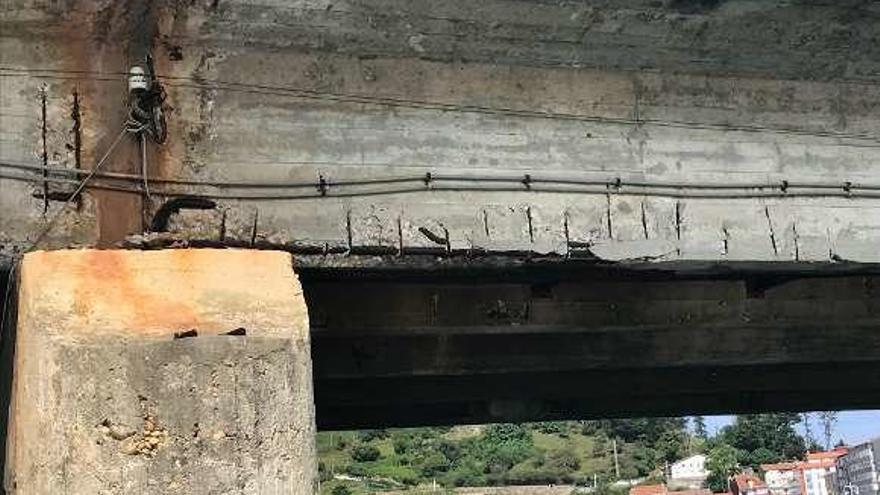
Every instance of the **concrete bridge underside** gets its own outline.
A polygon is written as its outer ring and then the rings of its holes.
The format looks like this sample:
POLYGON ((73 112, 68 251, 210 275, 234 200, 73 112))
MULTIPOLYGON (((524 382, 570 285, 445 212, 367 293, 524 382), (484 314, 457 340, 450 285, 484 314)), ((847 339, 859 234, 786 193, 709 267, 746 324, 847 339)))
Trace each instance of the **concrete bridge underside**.
MULTIPOLYGON (((311 325, 272 324, 300 347, 286 357, 306 371, 314 360, 314 403, 320 428, 632 415, 880 407, 880 342, 877 288, 880 259, 880 3, 867 1, 611 0, 601 2, 376 0, 10 1, 0 15, 0 267, 5 279, 25 251, 78 247, 170 248, 199 247, 275 250, 292 254, 311 325), (149 52, 167 96, 168 142, 139 148, 139 137, 120 132, 128 115, 126 72, 149 52)), ((150 355, 178 359, 218 354, 245 361, 260 394, 285 394, 310 408, 311 379, 279 385, 252 362, 245 340, 224 332, 215 339, 161 342, 150 355)), ((306 461, 297 481, 287 478, 288 445, 280 445, 277 456, 241 464, 240 478, 220 480, 224 494, 248 479, 250 493, 313 489, 309 440, 290 440, 306 461)), ((160 391, 157 405, 185 410, 167 428, 190 446, 197 390, 181 400, 137 353, 120 346, 128 367, 149 376, 141 388, 160 391)), ((116 451, 85 442, 93 452, 139 473, 129 492, 145 492, 154 457, 119 458, 116 451)), ((231 307, 232 317, 283 317, 284 313, 252 310, 280 292, 255 290, 231 307)), ((187 487, 170 478, 163 493, 208 493, 214 470, 191 471, 187 487)), ((111 427, 84 415, 53 431, 91 434, 111 427)), ((27 375, 44 404, 56 390, 49 369, 27 375)), ((221 402, 254 411, 263 401, 244 397, 234 381, 221 402)), ((143 441, 157 424, 138 416, 141 401, 129 391, 126 397, 143 441)), ((46 471, 42 481, 92 483, 83 493, 98 493, 96 480, 46 471)), ((203 267, 211 293, 236 284, 203 267)), ((308 411, 287 432, 305 437, 315 423, 308 411)), ((229 437, 224 432, 205 440, 218 460, 229 437)), ((284 423, 290 403, 256 411, 284 423)), ((51 269, 31 284, 55 295, 51 269)), ((160 461, 173 464, 171 454, 210 460, 185 449, 168 449, 160 461)), ((92 374, 65 382, 73 400, 92 374)), ((12 378, 11 335, 4 332, 8 384, 12 378)), ((44 319, 27 331, 67 331, 44 319)), ((213 361, 192 376, 211 384, 213 361)), ((115 273, 104 269, 102 282, 113 297, 115 273)), ((52 455, 71 443, 46 441, 52 455)), ((103 487, 128 482, 112 472, 103 487)), ((274 438, 273 429, 260 422, 253 429, 274 438)), ((140 266, 139 255, 110 253, 140 266)), ((79 318, 75 305, 56 319, 79 318)), ((266 254, 286 271, 289 259, 266 254)), ((168 302, 174 291, 159 287, 160 300, 168 302)), ((162 338, 182 329, 161 327, 162 338)), ((77 332, 93 323, 77 319, 77 332)))
POLYGON ((588 265, 553 265, 501 270, 449 270, 441 272, 303 271, 301 276, 310 309, 318 426, 324 428, 601 417, 877 407, 880 388, 880 335, 877 331, 879 303, 874 287, 880 280, 874 275, 805 276, 796 272, 734 271, 721 275, 622 270, 588 265))

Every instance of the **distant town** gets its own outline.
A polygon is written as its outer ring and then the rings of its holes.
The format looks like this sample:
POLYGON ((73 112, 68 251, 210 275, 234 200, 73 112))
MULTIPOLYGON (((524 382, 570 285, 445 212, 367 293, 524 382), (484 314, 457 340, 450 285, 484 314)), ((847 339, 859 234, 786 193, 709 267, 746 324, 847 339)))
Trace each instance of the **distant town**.
POLYGON ((623 419, 371 430, 318 433, 318 443, 322 495, 361 495, 375 493, 402 495, 441 494, 478 495, 880 495, 880 438, 850 446, 839 440, 833 446, 836 412, 812 413, 822 428, 818 439, 809 428, 808 414, 774 413, 735 416, 733 422, 710 435, 703 417, 623 419))
MULTIPOLYGON (((880 436, 870 441, 849 447, 843 446, 825 451, 807 452, 804 459, 760 465, 760 472, 747 469, 728 478, 728 488, 725 494, 736 495, 880 495, 880 436)), ((707 455, 697 454, 673 463, 670 467, 666 483, 633 486, 629 491, 629 495, 713 495, 712 491, 705 487, 710 474, 707 468, 707 455)))

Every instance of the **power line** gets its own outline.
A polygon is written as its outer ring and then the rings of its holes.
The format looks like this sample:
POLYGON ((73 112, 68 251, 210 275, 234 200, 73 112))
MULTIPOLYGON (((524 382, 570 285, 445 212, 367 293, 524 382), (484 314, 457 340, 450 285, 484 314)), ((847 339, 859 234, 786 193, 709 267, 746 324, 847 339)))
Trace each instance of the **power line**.
MULTIPOLYGON (((463 105, 433 101, 348 93, 329 92, 299 87, 269 85, 179 76, 158 76, 167 86, 200 90, 208 89, 344 103, 364 104, 450 112, 514 116, 518 117, 594 123, 612 125, 646 125, 697 130, 711 130, 728 132, 771 133, 777 134, 868 141, 873 144, 836 143, 839 147, 880 147, 880 137, 872 134, 809 130, 794 127, 733 124, 676 120, 623 118, 560 112, 548 112, 482 105, 463 105)), ((70 80, 121 81, 127 73, 113 72, 71 71, 51 69, 19 69, 0 66, 0 77, 22 75, 43 78, 70 80), (71 76, 56 76, 50 74, 74 74, 71 76), (94 78, 93 73, 101 76, 94 78)))

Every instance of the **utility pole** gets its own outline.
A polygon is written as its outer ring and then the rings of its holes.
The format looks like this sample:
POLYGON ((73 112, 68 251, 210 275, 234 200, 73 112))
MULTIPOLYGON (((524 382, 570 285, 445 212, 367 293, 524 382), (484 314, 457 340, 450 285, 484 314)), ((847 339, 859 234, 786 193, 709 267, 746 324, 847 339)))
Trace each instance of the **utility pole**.
POLYGON ((616 479, 620 480, 620 469, 618 456, 617 443, 616 439, 617 438, 613 439, 613 449, 615 469, 616 479))

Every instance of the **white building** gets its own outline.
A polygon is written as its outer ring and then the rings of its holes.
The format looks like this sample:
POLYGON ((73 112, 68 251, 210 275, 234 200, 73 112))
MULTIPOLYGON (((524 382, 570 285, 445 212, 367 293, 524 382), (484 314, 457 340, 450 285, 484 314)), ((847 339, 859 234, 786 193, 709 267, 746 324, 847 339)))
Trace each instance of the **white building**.
POLYGON ((825 452, 808 453, 806 461, 801 463, 801 467, 803 474, 803 495, 837 495, 834 491, 834 480, 836 477, 836 464, 838 459, 847 453, 847 448, 840 448, 825 452))
POLYGON ((880 437, 869 442, 852 447, 847 454, 837 460, 838 475, 837 479, 838 495, 880 495, 880 437))
POLYGON ((670 471, 669 486, 677 488, 683 488, 696 489, 702 487, 709 475, 705 467, 706 459, 705 455, 700 454, 689 457, 676 462, 670 467, 670 471))
POLYGON ((800 462, 784 462, 786 463, 768 464, 761 465, 761 468, 764 473, 764 478, 771 495, 802 495, 803 486, 803 475, 800 462))

